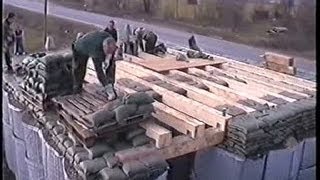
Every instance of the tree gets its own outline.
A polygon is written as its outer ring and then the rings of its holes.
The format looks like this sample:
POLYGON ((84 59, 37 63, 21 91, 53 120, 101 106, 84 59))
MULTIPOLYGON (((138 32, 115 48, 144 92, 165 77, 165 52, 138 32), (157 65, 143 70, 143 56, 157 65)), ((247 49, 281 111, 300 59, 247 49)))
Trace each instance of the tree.
POLYGON ((143 0, 144 8, 145 12, 148 13, 150 12, 150 0, 143 0))

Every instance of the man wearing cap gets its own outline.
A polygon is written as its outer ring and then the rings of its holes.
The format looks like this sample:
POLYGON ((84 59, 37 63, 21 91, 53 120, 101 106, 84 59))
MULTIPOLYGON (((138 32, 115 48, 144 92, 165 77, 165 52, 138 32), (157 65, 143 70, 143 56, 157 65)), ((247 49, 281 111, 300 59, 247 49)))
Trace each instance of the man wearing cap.
POLYGON ((11 57, 11 52, 15 41, 14 30, 12 26, 12 25, 14 22, 15 18, 15 14, 11 12, 10 12, 7 17, 3 22, 3 48, 4 56, 8 72, 13 72, 11 57))
POLYGON ((73 65, 73 73, 74 83, 73 81, 74 92, 77 93, 82 90, 82 86, 86 72, 88 58, 91 57, 93 61, 97 76, 100 82, 104 86, 104 91, 108 96, 108 100, 113 100, 117 97, 113 86, 115 82, 115 65, 114 56, 117 49, 116 42, 114 38, 108 33, 104 31, 94 31, 83 35, 72 44, 73 56, 74 56, 73 65))

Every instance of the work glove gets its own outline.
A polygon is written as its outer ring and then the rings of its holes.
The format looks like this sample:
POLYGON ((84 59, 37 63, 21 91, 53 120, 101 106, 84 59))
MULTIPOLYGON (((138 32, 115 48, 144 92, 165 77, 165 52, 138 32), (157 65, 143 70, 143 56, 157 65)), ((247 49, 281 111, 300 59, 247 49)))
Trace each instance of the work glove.
POLYGON ((115 99, 116 99, 116 94, 112 84, 109 84, 105 86, 104 89, 104 90, 108 97, 108 100, 111 101, 115 99))

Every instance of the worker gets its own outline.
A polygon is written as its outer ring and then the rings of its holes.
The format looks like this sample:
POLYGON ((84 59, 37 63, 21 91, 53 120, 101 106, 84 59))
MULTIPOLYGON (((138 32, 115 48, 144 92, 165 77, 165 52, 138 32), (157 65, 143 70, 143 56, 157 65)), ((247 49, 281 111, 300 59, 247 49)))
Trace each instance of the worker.
POLYGON ((189 44, 189 48, 192 50, 187 51, 187 54, 188 58, 197 58, 206 59, 210 59, 210 56, 203 53, 199 47, 198 46, 195 39, 194 35, 193 35, 189 38, 188 42, 189 44))
POLYGON ((109 25, 106 27, 104 31, 109 33, 115 40, 116 42, 118 41, 118 37, 117 33, 118 34, 116 29, 115 28, 115 23, 112 19, 110 22, 109 20, 109 25))
POLYGON ((14 22, 15 18, 15 14, 11 12, 10 12, 3 22, 3 51, 8 73, 12 73, 13 71, 11 58, 12 54, 11 52, 14 45, 15 39, 15 34, 14 30, 12 26, 14 22))
POLYGON ((143 51, 150 54, 155 54, 156 42, 157 44, 158 37, 154 32, 144 29, 146 28, 139 27, 141 28, 137 28, 134 32, 134 34, 137 38, 137 41, 138 45, 141 49, 143 51))
POLYGON ((135 35, 134 37, 131 29, 131 26, 128 24, 127 24, 124 29, 122 41, 122 43, 124 47, 124 53, 129 54, 136 56, 138 55, 137 37, 136 39, 135 35))
POLYGON ((93 61, 97 76, 104 88, 103 92, 107 94, 109 100, 113 100, 117 97, 113 86, 115 82, 115 65, 114 56, 117 49, 116 42, 112 36, 108 33, 104 31, 94 31, 83 35, 72 44, 73 56, 74 56, 73 65, 73 76, 74 80, 73 84, 74 92, 77 93, 81 91, 84 78, 86 73, 86 69, 88 58, 91 57, 93 61))

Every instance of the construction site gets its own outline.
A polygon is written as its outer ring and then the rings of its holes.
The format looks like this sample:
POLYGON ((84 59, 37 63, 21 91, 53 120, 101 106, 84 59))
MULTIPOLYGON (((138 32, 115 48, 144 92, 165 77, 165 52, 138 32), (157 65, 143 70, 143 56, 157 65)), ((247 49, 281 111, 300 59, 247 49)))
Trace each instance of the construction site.
POLYGON ((115 79, 114 88, 118 98, 112 100, 100 90, 103 88, 97 76, 96 67, 92 59, 88 60, 82 90, 75 94, 73 90, 74 80, 74 53, 69 47, 62 50, 34 52, 27 55, 13 57, 17 63, 14 66, 15 73, 2 73, 2 119, 4 155, 8 167, 15 175, 16 180, 123 180, 127 179, 144 180, 309 180, 316 179, 316 137, 316 83, 297 76, 297 69, 294 57, 266 51, 263 57, 266 63, 260 67, 211 53, 201 52, 206 58, 190 57, 190 53, 198 53, 194 49, 178 47, 166 47, 166 52, 162 54, 151 54, 139 50, 137 55, 123 53, 123 59, 115 61, 115 79))

